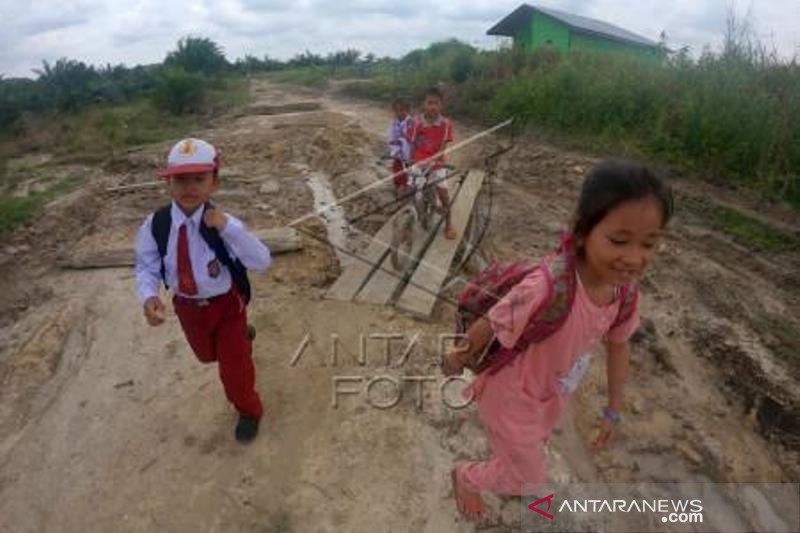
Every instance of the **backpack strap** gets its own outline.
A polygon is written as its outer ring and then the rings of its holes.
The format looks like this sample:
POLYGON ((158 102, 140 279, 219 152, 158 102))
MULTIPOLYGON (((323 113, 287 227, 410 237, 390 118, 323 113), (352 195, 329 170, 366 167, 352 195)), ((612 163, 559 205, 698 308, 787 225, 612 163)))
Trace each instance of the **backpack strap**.
MULTIPOLYGON (((212 250, 219 261, 229 269, 233 281, 241 291, 245 304, 248 304, 251 298, 251 288, 246 269, 238 258, 234 260, 229 254, 219 233, 215 228, 208 227, 202 218, 199 229, 202 238, 212 250)), ((169 289, 166 278, 164 259, 166 255, 169 236, 171 228, 171 203, 158 209, 153 215, 151 226, 151 232, 157 245, 161 261, 160 272, 165 288, 169 289)), ((212 207, 211 202, 205 204, 204 209, 212 207)))
POLYGON ((165 288, 169 289, 166 280, 164 258, 166 254, 169 235, 171 228, 171 203, 158 209, 153 215, 151 223, 151 233, 157 245, 161 261, 160 266, 160 272, 165 288))
POLYGON ((547 275, 550 288, 550 297, 547 301, 547 305, 542 307, 539 311, 531 316, 531 321, 554 325, 558 324, 564 320, 572 307, 576 290, 576 282, 572 258, 563 253, 558 253, 545 260, 542 264, 543 272, 547 275))
MULTIPOLYGON (((233 281, 241 291, 245 304, 248 304, 251 298, 251 288, 246 268, 238 258, 234 259, 230 256, 220 235, 217 229, 206 225, 202 217, 199 229, 202 238, 214 252, 218 260, 229 269, 233 281)), ((208 209, 214 206, 208 201, 203 208, 208 209)))
POLYGON ((575 298, 577 283, 575 271, 574 256, 570 243, 565 237, 560 248, 542 260, 539 266, 547 281, 548 294, 543 303, 531 314, 528 322, 514 347, 509 349, 497 347, 498 353, 489 370, 489 374, 494 374, 511 361, 516 355, 525 351, 530 344, 540 342, 544 340, 556 332, 562 327, 569 315, 575 298))
POLYGON ((549 297, 541 307, 531 315, 529 322, 518 343, 517 349, 525 350, 530 343, 540 342, 556 332, 566 320, 571 310, 575 298, 577 282, 573 249, 566 243, 562 243, 561 247, 542 261, 541 267, 548 279, 549 289, 549 297))
POLYGON ((609 329, 611 329, 620 325, 627 321, 635 312, 638 306, 638 300, 639 292, 638 287, 634 284, 626 284, 621 287, 620 294, 620 304, 616 319, 612 324, 609 329))
MULTIPOLYGON (((494 374, 515 358, 517 354, 524 352, 530 344, 543 341, 561 328, 566 321, 573 305, 577 289, 577 278, 575 268, 575 257, 570 234, 565 234, 562 238, 561 246, 553 253, 543 259, 539 265, 547 281, 548 294, 544 301, 536 310, 532 312, 527 325, 513 348, 503 348, 495 338, 489 349, 495 354, 486 370, 490 374, 494 374)), ((617 316, 611 328, 620 325, 629 319, 637 309, 639 288, 634 284, 626 284, 621 287, 619 294, 620 304, 617 316)))

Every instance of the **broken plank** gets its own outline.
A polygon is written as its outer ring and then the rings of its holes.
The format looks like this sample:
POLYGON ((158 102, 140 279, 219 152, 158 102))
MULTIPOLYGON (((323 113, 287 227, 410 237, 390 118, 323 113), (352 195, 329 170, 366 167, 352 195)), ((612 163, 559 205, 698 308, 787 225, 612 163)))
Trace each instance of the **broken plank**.
POLYGON ((389 251, 392 234, 392 225, 395 214, 375 235, 364 250, 353 254, 354 261, 344 269, 342 273, 326 293, 326 298, 340 300, 353 300, 375 270, 376 266, 382 262, 389 251))
MULTIPOLYGON (((75 254, 66 258, 58 263, 62 268, 77 269, 113 268, 130 267, 134 265, 135 254, 132 246, 112 249, 98 250, 75 254)), ((294 228, 281 227, 257 230, 253 231, 254 235, 267 245, 271 253, 275 255, 303 249, 303 243, 301 237, 294 228)))
POLYGON ((119 249, 110 249, 76 254, 59 261, 59 266, 63 268, 74 269, 92 269, 109 268, 132 267, 134 264, 134 252, 133 248, 121 248, 119 249))
POLYGON ((253 198, 253 194, 247 190, 241 189, 225 189, 223 190, 218 190, 214 195, 214 200, 222 203, 234 201, 245 202, 253 198))
POLYGON ((303 241, 296 229, 288 227, 267 228, 253 231, 254 235, 267 245, 272 253, 277 254, 295 251, 303 248, 303 241))
POLYGON ((451 207, 451 220, 457 235, 455 239, 449 240, 444 237, 443 232, 438 231, 404 290, 396 303, 397 308, 422 317, 430 317, 443 283, 449 272, 450 266, 465 232, 475 201, 485 178, 485 172, 477 170, 470 170, 456 195, 451 207))
POLYGON ((396 297, 398 292, 412 273, 422 255, 433 239, 441 224, 433 224, 431 231, 425 231, 417 221, 414 226, 414 231, 412 249, 409 254, 405 254, 401 249, 399 253, 400 271, 395 270, 391 261, 391 249, 382 263, 356 297, 357 301, 382 305, 388 304, 396 297))
POLYGON ((262 104, 254 104, 245 109, 242 115, 279 115, 293 113, 315 111, 321 109, 321 103, 317 101, 306 101, 276 105, 262 104))
POLYGON ((151 188, 155 188, 159 186, 163 186, 166 182, 163 180, 158 180, 156 181, 151 181, 132 184, 117 186, 109 187, 105 188, 106 192, 120 192, 136 190, 151 188))

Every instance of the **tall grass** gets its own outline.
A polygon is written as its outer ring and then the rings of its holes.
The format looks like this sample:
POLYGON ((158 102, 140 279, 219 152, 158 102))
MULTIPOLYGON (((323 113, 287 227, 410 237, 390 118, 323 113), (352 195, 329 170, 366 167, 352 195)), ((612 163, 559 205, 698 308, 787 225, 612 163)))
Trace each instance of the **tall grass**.
POLYGON ((122 64, 97 67, 75 59, 61 58, 52 64, 43 60, 41 68, 32 70, 37 74, 36 79, 18 78, 6 79, 0 72, 0 134, 19 132, 19 121, 27 113, 47 113, 52 112, 73 113, 99 105, 114 105, 127 103, 147 95, 163 110, 176 114, 183 114, 200 109, 208 85, 219 84, 219 79, 239 72, 238 68, 228 63, 220 46, 208 38, 189 36, 179 39, 176 50, 169 52, 163 63, 129 68, 122 64))
POLYGON ((164 112, 154 105, 150 98, 140 97, 129 102, 115 105, 95 105, 70 113, 53 112, 27 115, 20 122, 16 133, 0 134, 0 237, 29 220, 49 201, 71 190, 81 182, 76 178, 69 178, 56 183, 48 183, 46 190, 19 197, 11 195, 17 179, 33 177, 38 171, 46 175, 47 167, 38 170, 12 171, 7 168, 7 160, 25 152, 38 151, 52 155, 54 163, 82 162, 87 163, 109 162, 129 147, 177 139, 204 126, 204 119, 236 106, 244 105, 250 98, 247 81, 240 78, 206 80, 202 98, 201 113, 178 115, 164 112))
POLYGON ((154 98, 142 96, 129 102, 115 105, 94 105, 72 113, 53 112, 27 115, 21 120, 16 135, 0 136, 0 168, 3 159, 34 150, 52 154, 59 160, 101 161, 128 147, 158 142, 183 136, 190 131, 200 127, 206 117, 222 113, 232 108, 246 104, 250 97, 247 80, 239 78, 229 78, 218 80, 206 80, 199 101, 193 104, 197 112, 176 114, 172 112, 165 112, 154 102, 154 98))
POLYGON ((331 75, 330 71, 322 67, 314 66, 292 69, 281 71, 271 75, 270 78, 275 81, 281 83, 286 83, 321 88, 326 86, 331 75))
POLYGON ((205 90, 204 78, 200 75, 187 72, 181 67, 171 67, 164 70, 151 96, 152 102, 160 109, 178 115, 200 111, 205 90))
POLYGON ((17 197, 6 194, 0 194, 0 237, 26 222, 42 209, 45 204, 61 195, 71 192, 83 182, 83 177, 71 175, 49 184, 46 190, 33 192, 23 197, 17 197))
POLYGON ((527 52, 521 50, 479 51, 459 42, 448 41, 408 55, 389 72, 376 73, 369 82, 352 83, 347 90, 353 94, 388 100, 401 94, 418 100, 427 85, 444 84, 448 98, 447 107, 451 113, 487 122, 514 116, 517 124, 557 133, 563 133, 604 149, 623 149, 720 180, 739 183, 800 206, 800 67, 796 59, 785 61, 753 39, 747 28, 731 19, 724 49, 718 53, 706 51, 695 61, 682 52, 657 63, 619 55, 571 52, 563 55, 550 49, 527 52))

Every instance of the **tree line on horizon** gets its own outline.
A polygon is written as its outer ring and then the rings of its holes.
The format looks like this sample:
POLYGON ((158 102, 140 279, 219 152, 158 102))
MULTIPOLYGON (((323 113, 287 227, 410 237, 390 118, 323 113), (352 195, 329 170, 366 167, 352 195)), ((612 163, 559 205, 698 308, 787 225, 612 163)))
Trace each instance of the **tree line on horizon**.
POLYGON ((415 96, 434 83, 447 87, 449 109, 457 115, 487 122, 514 115, 517 126, 532 126, 583 139, 600 148, 619 147, 687 169, 745 183, 776 197, 800 206, 800 65, 796 57, 787 60, 758 40, 749 23, 730 16, 722 50, 704 49, 698 57, 692 57, 686 47, 668 55, 658 64, 620 55, 519 49, 481 50, 455 39, 434 43, 395 59, 349 49, 322 55, 306 50, 285 61, 248 55, 229 62, 219 44, 206 37, 182 37, 161 63, 131 67, 123 65, 95 67, 78 60, 64 58, 35 70, 36 78, 0 78, 0 132, 13 134, 20 129, 25 113, 73 113, 89 106, 122 104, 144 98, 159 110, 177 115, 199 111, 207 89, 225 90, 225 79, 273 72, 278 80, 322 86, 330 77, 367 79, 348 87, 353 94, 387 101, 399 96, 415 96))

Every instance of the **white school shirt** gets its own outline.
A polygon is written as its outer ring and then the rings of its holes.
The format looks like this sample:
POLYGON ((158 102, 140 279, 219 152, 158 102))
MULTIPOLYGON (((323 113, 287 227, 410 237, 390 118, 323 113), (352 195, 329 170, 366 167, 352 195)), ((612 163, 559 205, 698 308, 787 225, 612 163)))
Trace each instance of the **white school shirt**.
MULTIPOLYGON (((208 298, 224 294, 231 289, 232 277, 228 269, 220 262, 217 269, 208 265, 217 259, 215 254, 202 237, 199 231, 204 209, 201 205, 189 218, 173 201, 171 207, 171 225, 164 262, 167 285, 176 294, 190 298, 208 298), (197 295, 185 295, 178 291, 179 283, 177 269, 177 245, 179 228, 185 222, 187 226, 187 236, 191 265, 197 288, 197 295), (212 274, 215 270, 219 270, 215 278, 212 274)), ((158 295, 162 280, 160 271, 161 260, 157 245, 151 231, 153 214, 149 214, 137 233, 135 253, 135 267, 137 296, 141 304, 151 297, 158 295)), ((224 228, 219 233, 232 259, 238 258, 247 269, 262 273, 271 265, 271 255, 269 249, 258 239, 247 231, 243 223, 225 212, 228 220, 224 228)))
POLYGON ((400 159, 410 165, 411 159, 411 145, 409 141, 409 136, 412 120, 411 115, 407 115, 404 119, 399 120, 395 118, 391 123, 388 134, 388 141, 390 156, 395 159, 400 159))

